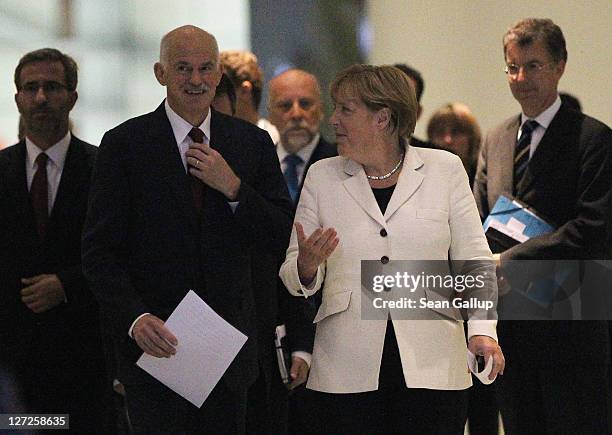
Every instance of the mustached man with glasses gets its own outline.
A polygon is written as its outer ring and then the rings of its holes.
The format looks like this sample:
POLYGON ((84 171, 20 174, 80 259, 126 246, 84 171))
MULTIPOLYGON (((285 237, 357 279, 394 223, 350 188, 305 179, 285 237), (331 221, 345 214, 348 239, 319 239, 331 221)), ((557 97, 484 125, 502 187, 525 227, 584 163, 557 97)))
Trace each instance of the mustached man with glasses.
POLYGON ((0 363, 13 372, 18 382, 28 413, 53 413, 70 414, 69 426, 76 433, 108 433, 105 410, 111 390, 105 373, 97 306, 81 272, 81 234, 86 212, 89 183, 97 148, 78 139, 69 130, 69 114, 77 100, 77 66, 72 58, 55 49, 46 48, 31 52, 22 57, 15 71, 16 103, 24 123, 25 138, 0 153, 0 363))
MULTIPOLYGON (((474 191, 482 219, 487 217, 501 194, 518 199, 545 218, 555 228, 550 232, 530 239, 496 254, 501 289, 507 284, 514 290, 513 281, 524 275, 525 261, 518 265, 510 260, 603 259, 606 251, 607 230, 611 219, 610 203, 612 180, 611 144, 612 136, 609 127, 562 104, 556 89, 566 67, 567 55, 565 40, 560 28, 548 19, 524 19, 508 30, 503 39, 507 78, 511 92, 522 108, 522 113, 505 121, 487 135, 482 148, 475 181, 474 191)), ((505 321, 498 325, 499 340, 507 359, 505 374, 497 386, 506 434, 606 434, 606 363, 608 359, 608 332, 606 321, 505 321)))

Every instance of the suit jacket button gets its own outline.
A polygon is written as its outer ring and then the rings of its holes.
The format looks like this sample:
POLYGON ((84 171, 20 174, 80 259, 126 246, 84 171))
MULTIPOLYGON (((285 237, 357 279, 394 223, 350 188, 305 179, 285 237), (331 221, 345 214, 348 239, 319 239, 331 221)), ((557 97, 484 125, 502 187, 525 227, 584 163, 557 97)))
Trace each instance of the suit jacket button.
POLYGON ((389 262, 389 258, 388 256, 384 256, 380 258, 382 259, 380 260, 382 264, 387 264, 389 262))
POLYGON ((382 237, 386 237, 388 234, 386 230, 386 228, 385 230, 384 228, 380 230, 380 236, 382 237))

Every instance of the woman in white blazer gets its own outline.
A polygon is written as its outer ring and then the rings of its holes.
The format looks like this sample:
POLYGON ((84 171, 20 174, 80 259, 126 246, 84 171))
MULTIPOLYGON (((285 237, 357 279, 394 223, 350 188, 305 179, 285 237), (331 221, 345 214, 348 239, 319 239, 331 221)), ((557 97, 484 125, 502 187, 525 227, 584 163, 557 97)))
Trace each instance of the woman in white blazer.
MULTIPOLYGON (((379 320, 362 320, 360 260, 377 260, 386 265, 391 260, 492 260, 465 171, 459 158, 445 151, 408 147, 407 140, 416 123, 417 103, 412 85, 402 71, 390 66, 354 65, 341 72, 330 87, 335 107, 330 123, 334 127, 340 156, 320 161, 312 166, 307 175, 296 214, 294 231, 280 275, 289 291, 296 296, 309 297, 321 289, 322 303, 314 320, 317 325, 311 370, 307 387, 318 392, 324 433, 463 433, 467 404, 466 389, 472 384, 467 365, 465 337, 461 320, 448 319, 447 312, 427 310, 432 320, 400 320, 391 312, 379 320)), ((490 378, 503 371, 504 359, 497 342, 494 320, 469 320, 468 325, 469 350, 494 361, 490 378)), ((492 293, 495 300, 496 290, 493 278, 492 293)))

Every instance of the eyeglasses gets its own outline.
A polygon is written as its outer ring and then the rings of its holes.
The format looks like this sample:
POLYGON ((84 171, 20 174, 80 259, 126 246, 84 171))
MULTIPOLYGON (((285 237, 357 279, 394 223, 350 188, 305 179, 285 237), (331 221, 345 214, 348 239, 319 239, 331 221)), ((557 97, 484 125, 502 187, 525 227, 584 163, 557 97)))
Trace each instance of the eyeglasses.
POLYGON ((52 95, 57 94, 67 88, 66 86, 58 82, 54 81, 46 81, 42 82, 30 82, 26 83, 21 87, 20 91, 33 96, 37 94, 39 89, 42 88, 45 94, 52 95))
POLYGON ((511 64, 506 65, 504 70, 507 75, 513 78, 517 77, 519 73, 522 67, 524 75, 533 75, 538 73, 542 71, 544 67, 550 64, 552 62, 545 63, 541 63, 536 61, 532 61, 527 63, 523 65, 511 64))

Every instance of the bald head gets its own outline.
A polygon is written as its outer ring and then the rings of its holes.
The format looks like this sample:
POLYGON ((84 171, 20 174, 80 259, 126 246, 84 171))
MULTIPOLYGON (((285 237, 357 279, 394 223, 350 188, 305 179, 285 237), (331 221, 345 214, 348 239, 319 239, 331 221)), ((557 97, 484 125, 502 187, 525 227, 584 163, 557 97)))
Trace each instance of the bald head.
POLYGON ((269 119, 278 128, 281 138, 281 145, 290 153, 295 153, 311 142, 319 131, 323 116, 320 86, 315 76, 305 71, 297 69, 291 69, 276 76, 269 82, 269 96, 268 103, 269 119))
POLYGON ((321 96, 320 86, 316 77, 312 74, 300 69, 290 69, 274 77, 269 84, 269 92, 270 96, 269 103, 272 99, 274 93, 282 92, 286 88, 308 88, 309 90, 320 102, 321 96))
POLYGON ((221 78, 221 68, 219 62, 219 54, 217 42, 213 35, 195 26, 189 25, 172 30, 162 38, 160 46, 160 61, 155 64, 154 69, 156 77, 159 83, 166 87, 167 101, 171 108, 180 116, 194 126, 199 126, 206 117, 215 94, 215 90, 221 78))
POLYGON ((202 44, 208 45, 216 51, 218 60, 218 45, 216 39, 213 35, 198 27, 191 25, 184 25, 173 30, 164 35, 161 41, 160 48, 160 62, 168 62, 168 55, 176 46, 188 41, 200 40, 202 44))

